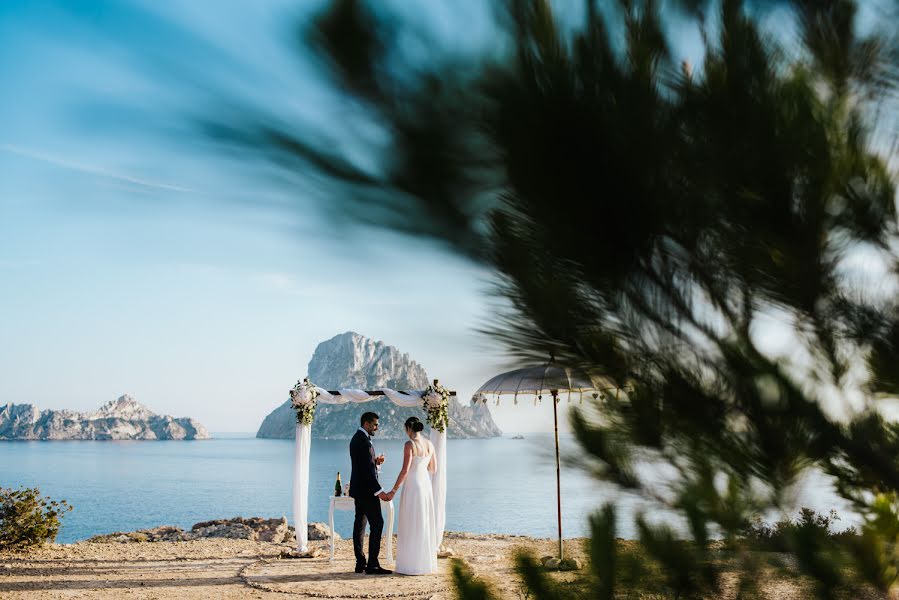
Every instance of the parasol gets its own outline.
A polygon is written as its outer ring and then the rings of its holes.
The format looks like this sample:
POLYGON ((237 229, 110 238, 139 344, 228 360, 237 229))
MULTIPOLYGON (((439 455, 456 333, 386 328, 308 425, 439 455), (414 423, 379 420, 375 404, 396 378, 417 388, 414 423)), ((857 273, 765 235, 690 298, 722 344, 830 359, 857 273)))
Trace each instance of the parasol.
POLYGON ((559 444, 557 404, 562 393, 575 394, 594 393, 600 390, 588 375, 582 372, 550 362, 543 365, 521 368, 497 375, 486 382, 473 394, 472 401, 487 401, 487 396, 514 395, 516 402, 518 395, 533 395, 539 398, 548 392, 553 399, 554 432, 556 467, 559 559, 563 557, 559 444))

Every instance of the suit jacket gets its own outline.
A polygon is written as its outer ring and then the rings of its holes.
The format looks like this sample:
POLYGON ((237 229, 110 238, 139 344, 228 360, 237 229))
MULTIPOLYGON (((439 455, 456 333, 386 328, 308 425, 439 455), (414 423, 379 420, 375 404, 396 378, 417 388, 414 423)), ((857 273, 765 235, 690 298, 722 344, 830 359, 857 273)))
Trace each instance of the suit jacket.
POLYGON ((375 461, 375 452, 369 436, 361 431, 357 430, 349 445, 352 466, 349 493, 350 497, 374 496, 381 488, 378 477, 375 461))

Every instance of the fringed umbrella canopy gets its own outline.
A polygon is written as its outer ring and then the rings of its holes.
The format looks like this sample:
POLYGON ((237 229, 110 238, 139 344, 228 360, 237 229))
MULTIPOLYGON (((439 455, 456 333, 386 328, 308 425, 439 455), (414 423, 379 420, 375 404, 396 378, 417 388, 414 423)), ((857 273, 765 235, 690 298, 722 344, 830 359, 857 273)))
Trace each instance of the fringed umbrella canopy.
POLYGON ((563 367, 553 363, 548 363, 543 365, 521 368, 506 372, 495 376, 480 386, 473 396, 473 400, 485 400, 488 395, 532 395, 539 396, 550 393, 554 390, 560 394, 564 392, 569 394, 576 393, 581 394, 594 392, 599 389, 587 374, 568 367, 563 367))

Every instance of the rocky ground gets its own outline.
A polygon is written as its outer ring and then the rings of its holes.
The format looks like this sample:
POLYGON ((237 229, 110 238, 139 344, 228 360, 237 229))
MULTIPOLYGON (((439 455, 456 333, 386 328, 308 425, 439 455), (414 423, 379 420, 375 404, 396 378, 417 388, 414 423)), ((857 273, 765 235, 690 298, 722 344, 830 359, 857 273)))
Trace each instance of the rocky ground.
MULTIPOLYGON (((177 598, 272 599, 291 595, 309 598, 416 598, 436 600, 452 600, 456 597, 451 586, 450 561, 440 560, 438 574, 425 576, 373 576, 355 573, 351 540, 337 540, 335 561, 328 561, 327 528, 315 523, 310 533, 319 538, 309 542, 317 557, 300 559, 289 557, 295 548, 291 532, 281 520, 233 519, 198 523, 189 532, 172 527, 102 536, 74 544, 52 544, 24 555, 0 553, 0 598, 7 600, 80 598, 173 600, 177 598)), ((529 597, 515 571, 513 561, 516 550, 525 548, 539 556, 555 554, 556 544, 553 540, 504 535, 485 535, 448 532, 444 543, 470 566, 476 576, 488 583, 499 598, 521 600, 529 597)), ((810 583, 772 567, 761 582, 765 598, 794 600, 816 597, 810 583)), ((572 599, 591 597, 589 589, 577 581, 586 574, 582 571, 553 571, 551 576, 562 583, 572 599)), ((584 540, 567 540, 565 555, 584 563, 586 557, 584 540)), ((716 598, 729 599, 739 597, 736 574, 725 578, 721 592, 716 598)), ((672 597, 656 591, 641 591, 630 594, 621 589, 622 597, 644 600, 662 600, 672 597)), ((866 600, 879 597, 869 591, 857 590, 852 600, 866 600)), ((665 576, 646 565, 651 579, 662 581, 665 576)), ((637 542, 619 541, 624 550, 637 542)), ((393 563, 382 554, 381 563, 389 566, 393 563)), ((778 556, 764 557, 769 563, 778 556)))
MULTIPOLYGON (((73 544, 53 544, 25 555, 0 554, 0 599, 121 598, 168 600, 178 598, 284 598, 286 594, 310 598, 429 598, 435 600, 451 600, 449 560, 440 560, 440 574, 426 576, 372 576, 355 574, 351 540, 337 540, 335 562, 328 561, 328 540, 316 540, 309 543, 320 556, 308 559, 286 558, 295 549, 292 543, 279 543, 227 536, 194 538, 187 541, 148 541, 152 539, 166 539, 193 534, 172 528, 158 528, 154 530, 108 535, 73 544)), ((461 534, 447 533, 446 542, 456 554, 465 557, 477 573, 491 580, 503 597, 518 598, 520 585, 510 561, 514 548, 527 546, 551 554, 554 543, 550 540, 536 540, 518 536, 461 534)), ((232 520, 217 524, 219 533, 232 532, 247 533, 232 520)), ((572 554, 583 557, 581 541, 571 541, 572 554)), ((210 525, 198 524, 193 531, 209 531, 210 525)), ((381 563, 391 564, 382 553, 381 563)), ((572 577, 561 572, 559 577, 572 577)))
MULTIPOLYGON (((288 525, 287 518, 275 519, 251 518, 235 517, 237 518, 207 521, 196 523, 187 531, 175 526, 165 526, 131 532, 118 532, 91 537, 86 542, 109 543, 148 542, 179 542, 206 539, 241 539, 253 541, 269 542, 277 544, 294 544, 296 540, 295 529, 288 525)), ((308 540, 328 540, 329 528, 323 523, 309 523, 308 528, 308 540)), ((335 539, 340 540, 339 534, 335 533, 335 539)))

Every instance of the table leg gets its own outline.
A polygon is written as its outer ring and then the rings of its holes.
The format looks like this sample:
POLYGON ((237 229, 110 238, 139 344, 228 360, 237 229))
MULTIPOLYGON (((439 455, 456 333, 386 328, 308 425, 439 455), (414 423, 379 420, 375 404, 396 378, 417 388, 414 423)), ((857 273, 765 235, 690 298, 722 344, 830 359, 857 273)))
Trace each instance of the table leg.
POLYGON ((330 552, 329 561, 333 561, 334 559, 334 499, 332 498, 329 505, 329 544, 330 552))

